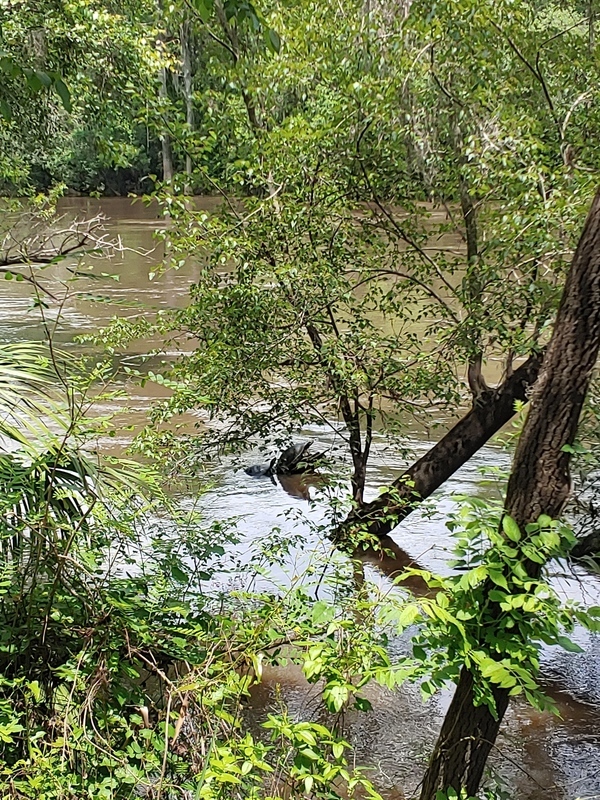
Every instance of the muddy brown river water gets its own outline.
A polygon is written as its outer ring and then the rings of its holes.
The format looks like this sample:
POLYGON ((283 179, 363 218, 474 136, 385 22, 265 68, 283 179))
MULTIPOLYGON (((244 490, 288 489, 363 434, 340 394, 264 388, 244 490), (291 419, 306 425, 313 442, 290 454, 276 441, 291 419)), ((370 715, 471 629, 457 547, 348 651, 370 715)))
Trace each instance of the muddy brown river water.
MULTIPOLYGON (((512 704, 492 759, 493 767, 515 799, 524 800, 600 798, 600 638, 579 630, 575 637, 585 651, 579 655, 549 647, 543 654, 543 680, 560 709, 561 718, 534 711, 521 702, 512 704)), ((60 345, 78 352, 75 336, 97 330, 116 315, 138 315, 185 304, 193 277, 193 266, 149 280, 148 274, 163 255, 152 234, 163 223, 156 210, 120 197, 100 200, 67 198, 60 205, 66 215, 105 213, 111 233, 120 236, 129 250, 107 264, 93 259, 95 273, 119 274, 119 281, 82 279, 72 286, 58 316, 53 302, 45 313, 46 322, 60 345)), ((350 712, 345 722, 347 738, 355 745, 357 763, 373 766, 372 780, 388 800, 410 797, 417 785, 451 694, 446 691, 423 705, 417 687, 406 687, 394 692, 373 686, 366 693, 374 707, 371 713, 350 712)), ((226 461, 213 469, 214 487, 203 495, 200 502, 207 519, 237 518, 241 539, 237 556, 243 560, 254 542, 279 526, 282 536, 301 538, 305 546, 292 549, 288 562, 273 575, 274 582, 286 585, 302 576, 311 552, 327 552, 329 547, 314 528, 323 518, 323 508, 307 501, 307 487, 293 482, 286 487, 246 476, 237 462, 226 461)), ((395 530, 389 547, 397 550, 397 559, 365 558, 366 576, 383 587, 404 560, 416 560, 425 567, 446 573, 451 542, 444 521, 455 505, 453 493, 474 494, 496 490, 480 487, 481 467, 509 467, 509 456, 500 448, 489 444, 436 494, 431 513, 416 512, 395 530)), ((280 694, 294 716, 308 718, 315 714, 318 687, 310 686, 295 668, 266 669, 262 684, 252 693, 250 713, 258 724, 280 694)), ((32 288, 25 283, 0 281, 0 337, 1 341, 40 340, 46 335, 39 311, 31 310, 32 288)), ((368 480, 368 498, 393 480, 406 464, 406 456, 402 456, 381 437, 376 438, 368 480)), ((127 385, 128 401, 107 404, 104 410, 118 413, 128 425, 141 426, 151 402, 165 393, 159 385, 147 384, 145 388, 127 385)), ((599 578, 558 565, 553 579, 564 595, 597 604, 600 593, 599 578)), ((52 293, 62 298, 68 273, 64 263, 46 270, 44 279, 52 293)), ((304 430, 299 438, 311 438, 325 447, 336 448, 337 438, 332 427, 304 430)), ((123 434, 100 443, 112 452, 127 445, 132 432, 123 430, 123 434)), ((416 429, 405 443, 417 455, 430 445, 416 429)), ((150 351, 156 343, 148 342, 131 347, 130 360, 150 351)), ((409 645, 409 635, 391 641, 392 652, 404 653, 409 645)), ((209 197, 197 200, 205 208, 212 209, 217 201, 209 197)), ((437 246, 457 248, 460 243, 450 237, 437 246)), ((250 453, 244 463, 265 460, 250 453)), ((196 497, 183 502, 198 504, 196 497)))

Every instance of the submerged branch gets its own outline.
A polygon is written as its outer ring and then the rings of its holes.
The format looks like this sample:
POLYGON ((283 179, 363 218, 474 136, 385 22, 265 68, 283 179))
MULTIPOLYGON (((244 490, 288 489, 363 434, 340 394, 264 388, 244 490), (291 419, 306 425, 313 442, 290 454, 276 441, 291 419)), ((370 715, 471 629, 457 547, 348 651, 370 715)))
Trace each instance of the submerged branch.
MULTIPOLYGON (((13 271, 29 267, 29 274, 17 272, 17 280, 23 280, 35 286, 52 299, 57 299, 49 290, 40 284, 35 269, 58 264, 64 260, 88 255, 109 259, 126 252, 132 252, 147 258, 152 251, 142 251, 123 246, 120 237, 113 238, 106 230, 106 219, 102 214, 98 214, 88 219, 75 219, 66 221, 64 216, 50 220, 45 219, 34 214, 24 214, 18 218, 0 240, 0 273, 10 277, 13 271)), ((67 266, 67 271, 74 276, 79 276, 76 268, 67 266)), ((86 272, 85 277, 95 277, 86 272)))

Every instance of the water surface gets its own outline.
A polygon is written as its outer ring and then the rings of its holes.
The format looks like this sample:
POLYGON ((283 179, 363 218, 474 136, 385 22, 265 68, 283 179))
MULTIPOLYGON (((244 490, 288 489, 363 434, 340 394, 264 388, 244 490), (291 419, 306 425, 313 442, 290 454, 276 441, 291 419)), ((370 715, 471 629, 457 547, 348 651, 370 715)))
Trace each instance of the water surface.
MULTIPOLYGON (((111 233, 120 237, 127 249, 109 263, 86 257, 95 275, 116 274, 120 280, 83 278, 72 284, 68 261, 43 271, 47 288, 61 303, 50 302, 47 311, 31 310, 32 288, 25 283, 0 281, 0 337, 1 341, 43 340, 49 330, 61 345, 77 353, 89 346, 76 343, 78 335, 94 332, 115 316, 133 317, 185 305, 195 273, 193 263, 149 280, 149 275, 162 258, 162 245, 153 238, 154 231, 165 224, 154 206, 147 207, 120 197, 100 200, 68 198, 61 204, 67 215, 105 213, 111 233)), ((548 647, 543 659, 544 682, 560 708, 561 718, 536 712, 520 702, 512 705, 493 756, 493 766, 520 800, 592 798, 600 795, 600 722, 600 639, 579 630, 576 638, 586 651, 579 655, 548 647)), ((241 539, 236 557, 249 559, 254 543, 278 526, 281 537, 298 537, 305 545, 294 549, 284 566, 273 573, 273 583, 285 585, 299 579, 315 554, 333 557, 330 544, 317 528, 325 519, 322 505, 307 502, 315 489, 292 480, 285 488, 266 479, 257 480, 243 473, 239 459, 223 461, 211 471, 215 486, 200 498, 190 497, 183 503, 201 504, 207 520, 237 517, 241 539)), ((447 692, 422 705, 416 686, 392 692, 372 685, 366 693, 375 708, 371 714, 348 713, 344 724, 360 763, 374 766, 373 779, 389 800, 409 796, 418 784, 450 696, 447 692)), ((491 466, 507 469, 511 459, 501 448, 490 444, 483 449, 440 490, 426 507, 408 517, 392 534, 397 559, 365 558, 366 577, 385 587, 390 574, 411 561, 447 575, 451 540, 445 524, 456 503, 453 494, 499 493, 502 486, 481 488, 481 470, 491 466)), ((263 684, 253 692, 250 708, 256 722, 265 716, 279 691, 295 716, 308 718, 315 714, 318 687, 308 685, 299 671, 290 667, 266 670, 263 684)), ((149 382, 144 388, 127 384, 128 401, 107 402, 102 410, 116 412, 122 422, 122 435, 101 441, 103 448, 116 452, 126 446, 132 434, 125 426, 143 426, 151 402, 166 395, 164 388, 149 382)), ((366 495, 368 500, 394 479, 411 460, 377 434, 374 444, 366 495)), ((557 564, 554 582, 566 596, 597 603, 600 592, 598 579, 557 564)), ((340 455, 339 441, 331 427, 313 427, 299 435, 340 455)), ((418 456, 432 446, 421 430, 409 430, 404 446, 418 456)), ((133 344, 127 356, 131 364, 160 345, 158 340, 133 344)), ((450 236, 433 244, 440 249, 460 249, 460 239, 450 236)), ((399 654, 408 651, 408 635, 392 641, 391 649, 399 654)), ((200 198, 198 204, 210 210, 218 201, 213 198, 200 198)), ((186 415, 189 427, 202 422, 200 414, 186 415)), ((249 453, 244 463, 265 460, 257 451, 249 453)), ((154 370, 163 356, 153 356, 154 370)))

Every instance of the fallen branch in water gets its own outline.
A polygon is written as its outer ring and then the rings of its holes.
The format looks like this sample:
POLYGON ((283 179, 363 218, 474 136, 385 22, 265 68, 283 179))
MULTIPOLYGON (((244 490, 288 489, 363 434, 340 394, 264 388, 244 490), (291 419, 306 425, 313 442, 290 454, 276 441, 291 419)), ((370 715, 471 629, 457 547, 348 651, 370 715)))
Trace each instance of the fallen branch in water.
POLYGON ((89 219, 73 220, 64 225, 65 218, 61 217, 50 221, 31 214, 21 216, 4 236, 0 244, 0 271, 7 272, 11 267, 38 266, 56 263, 66 257, 79 254, 83 251, 114 251, 120 248, 120 244, 111 239, 105 229, 105 217, 99 214, 89 219))
MULTIPOLYGON (((85 255, 99 257, 106 260, 129 251, 147 257, 153 251, 140 251, 124 246, 121 239, 110 234, 106 228, 106 217, 100 214, 84 219, 68 219, 66 215, 49 219, 32 211, 18 215, 13 221, 9 229, 0 239, 0 275, 4 274, 8 279, 14 274, 18 280, 23 280, 35 286, 52 299, 57 299, 50 290, 41 284, 37 274, 39 270, 71 258, 79 258, 85 255), (20 270, 24 267, 28 268, 28 273, 20 270)), ((96 277, 89 272, 81 273, 72 265, 65 268, 74 278, 80 275, 90 278, 96 277)))

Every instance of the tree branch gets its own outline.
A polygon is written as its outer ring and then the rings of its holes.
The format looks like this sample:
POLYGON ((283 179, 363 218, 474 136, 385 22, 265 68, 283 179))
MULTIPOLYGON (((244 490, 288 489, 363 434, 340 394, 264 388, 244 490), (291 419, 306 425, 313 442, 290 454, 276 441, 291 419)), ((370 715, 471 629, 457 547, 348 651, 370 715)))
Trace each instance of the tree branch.
POLYGON ((395 480, 389 490, 380 495, 377 499, 358 508, 333 532, 332 537, 337 541, 365 533, 381 537, 387 535, 424 500, 428 497, 476 453, 515 413, 515 402, 526 401, 540 371, 542 356, 536 353, 531 355, 528 360, 499 386, 489 391, 439 442, 395 480))

